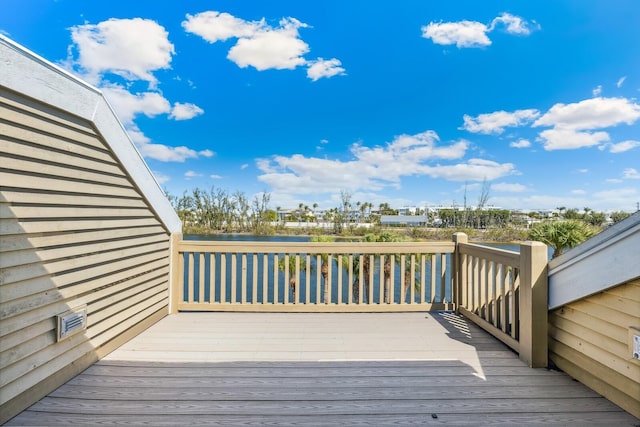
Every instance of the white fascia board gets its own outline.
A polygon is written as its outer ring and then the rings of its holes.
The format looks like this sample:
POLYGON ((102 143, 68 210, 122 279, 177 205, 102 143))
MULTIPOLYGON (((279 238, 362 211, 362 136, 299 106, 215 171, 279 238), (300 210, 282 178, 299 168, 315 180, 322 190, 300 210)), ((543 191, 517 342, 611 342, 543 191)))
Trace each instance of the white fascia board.
POLYGON ((181 231, 181 222, 158 183, 101 91, 0 34, 0 85, 41 102, 92 122, 140 190, 159 218, 171 233, 181 231))
POLYGON ((549 310, 554 309, 569 303, 603 291, 640 277, 640 213, 636 213, 625 220, 608 228, 600 234, 553 260, 549 264, 549 310))

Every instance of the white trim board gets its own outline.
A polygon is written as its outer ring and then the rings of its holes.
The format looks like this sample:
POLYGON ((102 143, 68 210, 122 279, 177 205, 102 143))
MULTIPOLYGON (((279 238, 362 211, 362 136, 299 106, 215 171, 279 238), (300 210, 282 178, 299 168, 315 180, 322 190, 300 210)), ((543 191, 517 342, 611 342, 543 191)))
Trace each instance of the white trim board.
POLYGON ((582 244, 553 260, 549 264, 549 310, 554 309, 566 304, 619 285, 636 278, 640 277, 640 212, 637 212, 626 219, 610 227, 582 244))

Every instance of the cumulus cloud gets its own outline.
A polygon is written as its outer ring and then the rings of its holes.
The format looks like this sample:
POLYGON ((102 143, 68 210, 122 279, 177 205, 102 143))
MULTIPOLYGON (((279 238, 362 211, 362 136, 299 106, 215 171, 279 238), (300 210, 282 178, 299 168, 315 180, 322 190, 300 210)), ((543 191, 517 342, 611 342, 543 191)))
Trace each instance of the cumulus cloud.
POLYGON ((332 77, 336 75, 345 75, 345 69, 340 65, 342 65, 340 60, 334 58, 329 60, 325 60, 322 58, 318 58, 317 60, 308 62, 307 76, 315 82, 321 78, 328 78, 332 77))
POLYGON ((491 185, 491 190, 499 192, 506 192, 519 193, 527 191, 527 187, 521 184, 507 183, 497 183, 491 185))
POLYGON ((555 105, 546 113, 535 122, 533 126, 554 126, 568 129, 585 130, 603 128, 625 123, 630 125, 640 118, 640 105, 634 103, 630 100, 625 98, 592 98, 575 103, 567 104, 560 103, 555 105))
POLYGON ((601 151, 607 150, 608 149, 610 153, 615 153, 613 154, 621 153, 625 152, 640 146, 640 141, 630 140, 626 140, 628 141, 624 141, 617 143, 613 143, 602 145, 598 147, 601 151))
POLYGON ((116 74, 130 80, 143 80, 155 85, 157 81, 152 72, 156 70, 169 68, 172 56, 175 52, 173 44, 168 40, 168 33, 162 26, 151 20, 139 18, 129 19, 117 19, 113 18, 96 24, 87 24, 71 27, 71 37, 78 51, 78 57, 75 63, 81 67, 90 75, 98 75, 107 72, 116 74))
POLYGON ((119 118, 127 127, 132 124, 136 116, 141 114, 151 118, 161 114, 165 114, 171 111, 170 102, 159 93, 150 91, 144 92, 132 93, 123 86, 111 83, 104 82, 101 88, 106 98, 117 114, 119 118))
POLYGON ((463 48, 482 47, 491 45, 491 40, 487 37, 488 28, 485 24, 474 21, 463 20, 458 22, 442 22, 436 23, 432 22, 427 25, 422 27, 422 37, 432 40, 434 44, 445 45, 455 45, 459 48, 463 48))
POLYGON ((517 148, 527 148, 531 146, 531 142, 529 140, 525 139, 519 139, 518 141, 514 141, 509 144, 510 147, 517 148))
POLYGON ((468 115, 463 116, 464 125, 460 128, 473 133, 492 134, 500 134, 504 132, 505 127, 514 127, 521 126, 530 122, 537 118, 540 114, 538 110, 534 109, 528 109, 524 110, 517 110, 513 112, 499 111, 486 114, 481 114, 476 117, 472 117, 468 115))
POLYGON ((194 171, 188 170, 190 171, 185 172, 184 175, 187 178, 200 177, 203 175, 194 171))
POLYGON ((190 103, 182 103, 176 102, 171 110, 169 118, 176 120, 187 120, 202 114, 204 113, 204 110, 194 104, 190 103))
POLYGON ((186 14, 186 20, 181 24, 186 31, 199 36, 210 43, 227 40, 231 38, 238 39, 228 52, 227 58, 243 69, 250 66, 260 71, 271 69, 294 69, 301 66, 307 66, 307 76, 314 81, 323 78, 328 78, 338 75, 344 75, 345 71, 338 59, 325 60, 321 58, 312 61, 304 58, 310 49, 308 44, 300 38, 299 29, 309 27, 304 23, 291 17, 281 19, 277 28, 268 24, 264 18, 259 21, 247 21, 222 12, 212 11, 207 11, 194 15, 186 14))
POLYGON ((222 179, 223 177, 221 175, 215 174, 213 174, 209 176, 209 178, 219 180, 217 179, 222 179))
POLYGON ((194 104, 175 102, 172 108, 170 102, 157 89, 158 81, 154 74, 157 70, 169 69, 175 50, 164 27, 151 20, 139 18, 127 19, 117 19, 113 18, 96 24, 84 24, 70 28, 73 43, 69 48, 69 56, 65 65, 78 74, 100 88, 143 156, 162 161, 174 161, 183 162, 187 159, 213 155, 210 150, 196 151, 184 146, 174 147, 153 143, 135 123, 136 117, 142 115, 152 118, 166 113, 170 119, 185 120, 203 113, 203 110, 194 104), (128 85, 140 81, 149 83, 146 91, 131 91, 128 85), (115 83, 110 79, 116 75, 127 81, 127 85, 115 83))
POLYGON ((274 192, 285 191, 295 194, 325 193, 332 188, 340 188, 352 191, 377 191, 389 187, 399 187, 402 176, 428 176, 455 181, 481 181, 485 179, 491 180, 514 172, 513 164, 501 164, 487 160, 477 159, 451 164, 431 164, 438 161, 451 161, 460 159, 464 156, 469 145, 468 141, 458 141, 446 146, 440 146, 438 136, 433 130, 414 135, 400 135, 384 146, 367 147, 359 143, 353 144, 351 148, 352 159, 347 161, 305 156, 298 154, 288 157, 278 155, 257 160, 257 166, 264 173, 258 177, 260 181, 270 185, 274 192))
POLYGON ((603 129, 621 124, 631 125, 640 118, 640 106, 625 98, 606 98, 598 97, 570 104, 557 104, 534 122, 533 127, 548 126, 553 128, 540 132, 540 137, 546 150, 571 149, 593 146, 609 142, 610 138, 606 131, 594 131, 598 129, 603 129))
POLYGON ((540 132, 540 137, 543 142, 544 149, 548 151, 564 149, 574 149, 599 145, 600 144, 609 141, 609 134, 606 132, 582 132, 571 129, 554 128, 540 132))
POLYGON ((264 20, 250 22, 235 17, 227 13, 223 13, 215 11, 207 11, 194 15, 187 14, 186 19, 182 24, 183 28, 190 33, 197 34, 210 43, 214 43, 218 41, 224 41, 230 38, 252 37, 258 30, 268 28, 264 20))
POLYGON ((504 12, 503 14, 493 19, 489 25, 480 22, 467 20, 452 22, 432 22, 421 28, 423 38, 431 39, 435 44, 444 45, 455 45, 459 48, 476 48, 489 46, 492 43, 487 34, 493 31, 497 28, 504 28, 507 33, 518 35, 529 35, 535 26, 521 18, 504 12))
POLYGON ((531 34, 533 28, 537 26, 532 23, 530 23, 518 16, 512 15, 508 13, 504 13, 497 17, 492 21, 489 31, 493 30, 497 27, 504 26, 506 32, 510 34, 523 35, 527 35, 531 34))
POLYGON ((640 172, 639 172, 634 168, 625 168, 623 172, 623 178, 626 179, 640 179, 640 172))

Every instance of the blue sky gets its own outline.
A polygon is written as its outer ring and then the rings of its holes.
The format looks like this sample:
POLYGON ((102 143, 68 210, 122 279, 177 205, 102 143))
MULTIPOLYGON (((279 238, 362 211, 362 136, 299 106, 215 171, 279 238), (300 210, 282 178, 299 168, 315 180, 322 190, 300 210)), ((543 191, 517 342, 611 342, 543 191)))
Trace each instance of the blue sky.
POLYGON ((353 200, 395 205, 462 205, 466 189, 468 204, 477 202, 484 179, 491 185, 489 205, 518 209, 584 208, 634 211, 640 195, 640 2, 632 0, 460 1, 214 1, 167 1, 1 0, 0 33, 101 88, 162 186, 176 196, 197 187, 242 191, 250 198, 264 191, 271 193, 271 207, 296 207, 300 202, 325 208, 338 206, 341 191, 350 192, 353 200))

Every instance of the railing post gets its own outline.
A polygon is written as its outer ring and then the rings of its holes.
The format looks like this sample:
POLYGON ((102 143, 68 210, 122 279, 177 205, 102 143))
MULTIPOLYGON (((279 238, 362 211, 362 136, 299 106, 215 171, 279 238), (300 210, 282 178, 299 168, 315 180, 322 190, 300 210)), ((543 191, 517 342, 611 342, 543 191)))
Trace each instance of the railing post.
POLYGON ((526 241, 520 245, 520 294, 519 309, 520 317, 519 358, 533 368, 548 367, 548 289, 547 282, 548 248, 543 243, 532 241, 526 241))
POLYGON ((180 264, 179 260, 180 258, 179 245, 183 237, 182 233, 175 232, 171 234, 170 253, 169 289, 169 314, 176 314, 178 311, 177 307, 178 305, 182 282, 181 277, 180 264))
POLYGON ((462 257, 460 253, 459 246, 460 243, 468 243, 468 237, 465 233, 459 232, 455 232, 452 239, 456 246, 452 258, 452 270, 451 274, 452 282, 452 302, 455 306, 455 310, 459 315, 459 308, 461 304, 462 286, 464 286, 463 267, 462 269, 461 263, 462 257))

